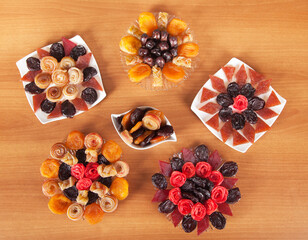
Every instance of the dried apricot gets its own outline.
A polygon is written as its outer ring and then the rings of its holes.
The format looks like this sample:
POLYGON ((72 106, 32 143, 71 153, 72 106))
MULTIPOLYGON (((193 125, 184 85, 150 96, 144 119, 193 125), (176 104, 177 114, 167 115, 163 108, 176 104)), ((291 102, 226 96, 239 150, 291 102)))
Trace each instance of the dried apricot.
POLYGON ((79 131, 72 131, 68 136, 66 142, 66 146, 71 149, 74 150, 82 149, 84 145, 84 138, 85 138, 84 134, 79 131))
POLYGON ((121 124, 122 125, 125 130, 126 128, 126 130, 131 128, 132 127, 131 124, 132 126, 130 119, 131 115, 133 111, 132 109, 131 111, 125 114, 122 119, 121 124))
POLYGON ((120 146, 115 142, 112 140, 108 140, 103 146, 101 151, 104 156, 107 160, 111 162, 115 162, 115 161, 119 160, 122 154, 122 150, 120 146))
POLYGON ((153 31, 156 29, 157 29, 157 24, 155 16, 152 13, 148 12, 144 12, 140 14, 138 20, 140 29, 142 32, 147 33, 147 35, 151 36, 153 31))
POLYGON ((85 207, 84 215, 85 219, 89 222, 87 223, 94 224, 98 223, 103 220, 102 219, 104 215, 104 212, 98 204, 94 203, 91 204, 85 207))
POLYGON ((140 40, 133 36, 126 36, 122 38, 119 44, 121 50, 126 53, 131 54, 137 54, 140 47, 141 47, 141 43, 140 40))
POLYGON ((167 31, 170 32, 168 33, 174 36, 177 36, 184 32, 187 28, 187 24, 183 21, 177 18, 173 18, 170 22, 167 27, 167 31))
POLYGON ((60 165, 60 162, 58 160, 52 159, 46 159, 42 164, 40 168, 41 175, 44 177, 49 178, 57 178, 58 176, 59 169, 60 165))
POLYGON ((134 82, 139 82, 145 78, 149 76, 150 76, 151 72, 151 67, 149 65, 142 63, 140 63, 136 65, 129 70, 128 75, 131 81, 134 82))
POLYGON ((199 52, 199 48, 198 44, 191 42, 187 43, 185 43, 180 45, 178 48, 178 54, 179 56, 183 56, 188 58, 195 57, 197 56, 199 52))
POLYGON ((62 194, 56 194, 50 199, 48 203, 48 207, 52 213, 57 214, 62 214, 66 213, 68 208, 71 204, 72 202, 67 197, 62 194))
POLYGON ((185 71, 180 67, 176 65, 171 62, 167 62, 169 63, 166 63, 162 71, 164 76, 166 77, 166 79, 172 82, 177 83, 181 81, 185 76, 185 71))
POLYGON ((124 178, 122 178, 116 177, 113 181, 111 185, 110 190, 111 194, 115 196, 118 200, 123 200, 128 197, 129 191, 129 185, 126 179, 124 178))

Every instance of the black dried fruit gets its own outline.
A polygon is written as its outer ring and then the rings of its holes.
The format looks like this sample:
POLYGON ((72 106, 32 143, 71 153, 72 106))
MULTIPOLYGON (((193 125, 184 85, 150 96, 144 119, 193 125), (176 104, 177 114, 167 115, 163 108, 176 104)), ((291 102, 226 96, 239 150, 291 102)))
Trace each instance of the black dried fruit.
POLYGON ((237 188, 239 187, 228 190, 228 196, 226 202, 226 203, 231 204, 237 203, 241 198, 241 194, 239 188, 237 188))
POLYGON ((169 44, 166 42, 160 42, 158 45, 158 46, 161 52, 162 51, 163 52, 169 49, 169 44))
POLYGON ((82 46, 82 45, 78 45, 76 46, 71 50, 70 55, 76 62, 78 58, 78 57, 86 54, 86 50, 85 47, 82 46))
POLYGON ((149 39, 146 43, 146 45, 145 43, 146 48, 151 49, 149 50, 153 49, 156 44, 154 40, 153 39, 149 39))
POLYGON ((182 226, 183 230, 187 233, 191 233, 190 232, 194 231, 197 226, 197 221, 193 219, 190 215, 185 215, 183 218, 182 222, 182 226))
POLYGON ((27 66, 30 71, 37 71, 41 69, 40 66, 40 60, 37 58, 33 57, 29 57, 26 61, 27 66))
POLYGON ((232 113, 232 109, 229 107, 225 108, 221 108, 218 114, 220 119, 224 122, 225 122, 231 119, 232 113))
POLYGON ((177 47, 178 44, 177 37, 173 36, 169 36, 169 43, 171 48, 177 47))
POLYGON ((86 205, 89 205, 95 202, 96 202, 96 201, 99 197, 99 195, 98 194, 91 191, 89 191, 88 194, 88 201, 86 205))
POLYGON ((258 97, 255 97, 251 98, 248 102, 248 108, 251 109, 255 111, 263 109, 265 105, 265 101, 262 99, 258 97))
POLYGON ((205 200, 209 199, 208 198, 206 199, 206 196, 201 192, 197 190, 194 190, 193 192, 195 196, 198 200, 199 202, 204 203, 205 200))
POLYGON ((234 102, 232 98, 232 96, 231 98, 228 94, 224 93, 220 93, 217 97, 216 100, 218 104, 224 107, 227 107, 233 104, 234 102))
POLYGON ((142 57, 148 56, 150 52, 149 49, 145 48, 146 47, 141 47, 140 49, 139 47, 138 54, 141 58, 142 57))
POLYGON ((67 180, 70 176, 71 178, 71 166, 65 163, 62 163, 59 168, 58 175, 59 179, 62 181, 67 180))
POLYGON ((214 187, 215 186, 213 182, 209 180, 207 180, 206 185, 206 187, 205 187, 207 190, 211 192, 214 187))
POLYGON ((83 77, 84 77, 83 81, 86 82, 88 81, 97 74, 97 70, 93 67, 86 67, 83 71, 83 77))
POLYGON ((233 113, 235 114, 232 114, 231 119, 232 126, 235 130, 239 130, 244 128, 245 124, 245 117, 241 114, 237 113, 233 113))
MULTIPOLYGON (((197 203, 199 200, 193 193, 189 192, 186 192, 182 191, 182 198, 191 200, 193 203, 197 203)), ((191 191, 193 192, 195 190, 191 191)))
POLYGON ((142 121, 142 119, 144 115, 144 111, 142 109, 138 108, 137 108, 131 113, 130 118, 130 120, 133 126, 135 126, 136 123, 140 121, 142 121))
POLYGON ((224 228, 226 224, 226 218, 219 212, 213 212, 209 217, 210 221, 214 228, 219 229, 219 230, 224 229, 224 228))
POLYGON ((87 87, 89 88, 85 88, 82 92, 81 96, 83 100, 90 104, 93 104, 97 99, 97 93, 95 89, 93 88, 87 87))
POLYGON ((44 89, 39 88, 34 82, 34 81, 30 83, 25 86, 25 91, 26 91, 32 94, 39 94, 45 91, 44 90, 44 89))
POLYGON ((152 67, 154 66, 154 58, 149 56, 147 56, 143 58, 143 62, 147 64, 152 67))
POLYGON ((173 58, 172 54, 168 51, 167 51, 162 54, 162 55, 166 62, 170 62, 173 58))
POLYGON ((103 156, 105 155, 99 154, 98 157, 97 163, 99 164, 110 165, 110 162, 103 156))
POLYGON ((156 136, 155 132, 153 132, 143 140, 140 144, 141 147, 144 147, 150 144, 150 141, 156 136))
POLYGON ((249 99, 253 97, 255 92, 255 88, 253 88, 253 87, 250 83, 246 83, 240 90, 240 94, 245 96, 248 100, 249 99))
POLYGON ((162 57, 157 57, 155 60, 155 65, 156 65, 161 68, 163 68, 165 64, 165 59, 162 57))
POLYGON ((163 42, 168 40, 168 36, 169 36, 168 32, 164 31, 161 31, 161 36, 160 40, 163 42))
POLYGON ((63 194, 69 199, 72 201, 76 201, 76 199, 78 195, 78 188, 77 190, 76 186, 71 186, 73 187, 70 187, 66 189, 63 190, 63 194))
POLYGON ((86 162, 86 156, 85 149, 80 149, 76 151, 76 156, 78 160, 78 164, 79 163, 85 164, 86 162))
POLYGON ((65 58, 65 53, 63 45, 60 43, 55 43, 51 45, 50 50, 50 55, 57 59, 57 60, 59 63, 64 56, 65 58))
POLYGON ((238 84, 235 82, 233 82, 229 84, 227 88, 227 91, 230 96, 234 98, 238 95, 239 95, 240 88, 238 84))
POLYGON ((173 171, 180 171, 181 173, 182 169, 182 168, 185 163, 183 159, 177 157, 173 157, 170 161, 171 167, 173 171))
POLYGON ((198 187, 205 188, 207 183, 207 179, 203 179, 197 176, 193 176, 195 177, 190 178, 191 181, 195 183, 198 187))
POLYGON ((257 115, 253 110, 247 109, 241 113, 244 115, 246 121, 252 124, 255 124, 256 123, 258 118, 257 119, 257 115))
POLYGON ((156 40, 160 40, 161 35, 161 31, 158 29, 157 29, 153 31, 152 34, 152 38, 156 40))
POLYGON ((197 156, 198 162, 203 161, 203 162, 207 162, 209 156, 209 152, 210 153, 208 148, 203 144, 198 146, 197 146, 194 151, 196 158, 197 156))
POLYGON ((149 38, 149 36, 145 33, 141 35, 140 40, 142 45, 144 46, 149 38))
MULTIPOLYGON (((203 195, 206 201, 207 200, 211 197, 211 192, 209 190, 202 188, 198 187, 197 189, 196 187, 196 191, 197 191, 203 194, 203 195)), ((203 200, 204 201, 199 201, 202 203, 205 201, 203 200)))
POLYGON ((134 139, 140 136, 145 132, 145 128, 141 127, 140 128, 131 134, 131 135, 133 138, 134 139))
POLYGON ((153 48, 151 51, 151 55, 152 53, 153 57, 160 57, 162 54, 161 50, 157 47, 153 48))
POLYGON ((237 163, 232 161, 227 161, 229 162, 225 162, 220 169, 220 171, 224 177, 231 177, 235 175, 236 175, 237 171, 238 171, 238 167, 237 163))
POLYGON ((112 177, 108 177, 104 178, 100 177, 98 180, 99 182, 103 184, 109 188, 110 188, 110 187, 112 183, 112 177))
POLYGON ((164 175, 163 177, 163 175, 159 173, 155 173, 152 177, 152 183, 154 186, 155 187, 159 189, 166 189, 167 187, 167 181, 165 177, 164 175))
POLYGON ((188 179, 187 179, 185 183, 181 186, 181 190, 187 192, 192 192, 195 188, 195 183, 191 181, 188 179))
POLYGON ((158 211, 162 213, 169 213, 173 212, 176 207, 175 203, 174 205, 170 200, 165 200, 164 202, 160 203, 158 207, 158 211))
POLYGON ((122 132, 124 130, 122 124, 121 124, 123 117, 124 116, 120 116, 115 119, 115 123, 116 129, 120 132, 122 132))
POLYGON ((75 106, 69 101, 68 100, 64 101, 61 105, 61 110, 62 114, 68 118, 72 118, 76 113, 76 109, 75 106))
POLYGON ((173 134, 174 130, 172 126, 170 125, 166 125, 160 128, 160 129, 156 131, 157 135, 160 136, 168 137, 173 134))
POLYGON ((178 53, 177 48, 173 48, 170 50, 170 52, 174 58, 175 57, 179 54, 178 53))
POLYGON ((52 102, 47 99, 44 99, 41 104, 40 107, 43 112, 47 113, 51 113, 54 109, 56 106, 56 102, 52 102))

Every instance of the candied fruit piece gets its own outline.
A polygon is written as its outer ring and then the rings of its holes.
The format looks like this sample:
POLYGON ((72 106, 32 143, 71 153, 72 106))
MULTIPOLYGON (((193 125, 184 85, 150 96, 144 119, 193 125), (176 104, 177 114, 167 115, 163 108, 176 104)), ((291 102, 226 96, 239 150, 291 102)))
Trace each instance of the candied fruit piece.
POLYGON ((62 40, 65 53, 65 56, 69 56, 72 49, 76 46, 78 45, 68 39, 64 37, 62 37, 62 40))
POLYGON ((104 212, 99 205, 100 204, 94 203, 91 204, 86 206, 84 213, 84 218, 89 222, 87 223, 94 224, 98 223, 103 220, 104 212))
POLYGON ((57 178, 58 176, 59 168, 60 166, 60 162, 58 160, 52 159, 46 159, 42 164, 40 168, 41 175, 44 177, 49 178, 57 178))
POLYGON ((222 181, 221 186, 226 187, 224 188, 229 189, 233 188, 233 187, 236 183, 238 180, 238 178, 224 178, 223 183, 222 181))
POLYGON ((20 79, 23 81, 30 82, 34 81, 35 76, 42 72, 43 71, 39 70, 37 71, 29 71, 20 79))
POLYGON ((248 70, 251 81, 251 83, 253 86, 257 84, 259 82, 265 79, 263 75, 257 72, 252 69, 249 68, 248 70))
POLYGON ((184 216, 178 211, 178 208, 176 208, 170 215, 171 220, 175 228, 179 223, 180 223, 184 216))
POLYGON ((32 97, 33 101, 33 108, 34 112, 35 112, 40 108, 41 104, 46 97, 46 93, 42 93, 40 94, 35 95, 32 97))
POLYGON ((92 56, 92 53, 88 53, 84 55, 78 57, 76 64, 76 67, 80 69, 84 69, 84 68, 88 67, 90 61, 92 56))
POLYGON ((41 59, 46 56, 50 56, 50 53, 47 51, 43 49, 39 48, 36 50, 38 55, 39 59, 41 59))
POLYGON ((190 42, 189 43, 185 43, 181 44, 178 48, 178 54, 179 56, 183 56, 188 58, 195 57, 197 56, 199 52, 199 48, 198 44, 190 42))
POLYGON ((217 131, 219 131, 219 118, 218 114, 215 114, 212 118, 207 121, 206 124, 208 125, 217 131))
POLYGON ((70 101, 74 104, 74 105, 77 110, 82 111, 88 111, 88 108, 86 102, 82 99, 80 98, 76 98, 70 101))
POLYGON ((219 94, 217 93, 212 91, 204 87, 203 88, 201 97, 201 101, 200 101, 201 103, 217 96, 219 94))
POLYGON ((135 111, 133 110, 130 111, 124 115, 121 121, 121 125, 125 128, 124 129, 128 130, 131 129, 132 126, 130 118, 131 118, 131 114, 135 111))
POLYGON ((226 92, 226 87, 224 82, 221 78, 211 75, 209 75, 211 82, 213 88, 219 92, 226 92))
POLYGON ((129 185, 126 179, 124 178, 115 177, 115 178, 112 183, 110 187, 110 193, 115 196, 118 200, 123 200, 128 197, 129 191, 129 185))
POLYGON ((233 130, 232 126, 231 121, 227 121, 220 130, 221 135, 223 142, 226 142, 232 134, 233 130))
POLYGON ((157 29, 157 24, 155 16, 152 13, 148 12, 144 12, 140 14, 138 19, 140 30, 150 36, 151 36, 153 31, 156 29, 157 29))
POLYGON ((152 202, 161 202, 166 200, 167 199, 168 199, 169 194, 169 190, 157 190, 152 200, 152 202))
POLYGON ((84 138, 85 138, 84 134, 79 131, 75 130, 75 131, 70 132, 67 138, 66 142, 66 146, 71 149, 74 150, 82 149, 84 145, 84 138))
POLYGON ((271 83, 271 79, 267 79, 269 80, 263 80, 259 82, 256 88, 255 95, 259 95, 267 92, 269 89, 271 83))
POLYGON ((210 102, 206 104, 200 108, 198 109, 201 111, 203 111, 210 114, 214 114, 218 112, 218 110, 222 107, 219 104, 211 102, 210 102))
POLYGON ((237 72, 235 76, 236 78, 236 82, 241 86, 245 84, 247 79, 247 75, 244 64, 242 64, 242 65, 238 71, 237 72))
POLYGON ((171 164, 167 162, 161 161, 159 161, 160 170, 163 175, 167 177, 170 177, 172 172, 171 164))
POLYGON ((192 66, 192 60, 191 58, 187 58, 182 56, 178 56, 178 57, 173 58, 172 62, 178 66, 186 67, 187 68, 191 68, 192 66))
POLYGON ((131 81, 137 83, 141 81, 145 78, 149 76, 150 76, 151 72, 151 67, 148 65, 144 63, 139 63, 133 67, 128 71, 128 75, 131 81))
POLYGON ((187 24, 183 21, 177 18, 173 18, 169 23, 167 27, 167 29, 168 33, 174 36, 177 36, 183 33, 187 28, 187 24))
POLYGON ((96 78, 92 77, 89 81, 85 82, 82 83, 82 86, 86 88, 89 87, 94 88, 94 89, 102 91, 103 89, 101 85, 99 83, 96 78))
POLYGON ((222 213, 223 214, 231 216, 233 216, 231 209, 228 203, 221 203, 223 204, 218 204, 218 211, 222 213))
POLYGON ((55 107, 53 111, 47 116, 47 119, 56 118, 62 116, 61 107, 61 102, 58 102, 55 107))
POLYGON ((163 81, 162 72, 161 68, 157 67, 158 66, 154 66, 152 67, 153 77, 153 81, 152 86, 155 87, 162 87, 163 85, 163 81))
POLYGON ((57 194, 52 197, 51 198, 48 203, 48 207, 52 213, 57 214, 62 214, 66 213, 67 209, 71 204, 72 202, 67 197, 62 194, 57 194))
POLYGON ((229 82, 231 82, 233 76, 235 71, 235 67, 231 66, 226 66, 222 67, 222 68, 229 82))
POLYGON ((122 153, 122 149, 121 148, 116 142, 112 140, 109 140, 103 144, 102 149, 101 151, 104 156, 109 162, 114 162, 121 158, 122 153))
POLYGON ((256 125, 255 133, 258 133, 263 132, 269 130, 271 127, 265 123, 262 119, 258 118, 256 125))
POLYGON ((125 56, 125 59, 126 65, 134 65, 138 63, 142 63, 143 60, 140 56, 136 55, 129 55, 125 56))
POLYGON ((187 148, 183 148, 181 151, 183 156, 183 160, 186 162, 192 162, 194 164, 198 163, 197 162, 197 160, 193 150, 187 148))
POLYGON ((185 71, 180 67, 171 62, 167 62, 169 63, 166 63, 162 71, 164 76, 165 76, 167 80, 172 82, 177 83, 181 81, 185 76, 185 71))
POLYGON ((222 161, 222 160, 217 150, 215 150, 215 151, 211 153, 208 159, 208 163, 211 165, 213 170, 217 170, 220 165, 221 165, 222 161))
POLYGON ((133 36, 126 36, 122 38, 119 44, 121 50, 126 53, 131 54, 138 54, 138 51, 141 46, 141 44, 140 40, 133 36))
POLYGON ((242 131, 243 131, 244 136, 248 139, 249 142, 254 143, 255 135, 255 129, 247 122, 246 122, 244 127, 242 131))
POLYGON ((272 91, 267 101, 266 100, 266 105, 264 106, 269 107, 270 107, 278 105, 282 104, 281 103, 278 98, 274 91, 272 91))
POLYGON ((233 133, 233 146, 235 146, 243 144, 248 143, 247 139, 242 136, 238 131, 234 130, 233 133))
POLYGON ((168 136, 157 136, 153 137, 150 141, 150 143, 157 143, 162 141, 168 138, 168 136))
POLYGON ((278 115, 277 113, 272 110, 268 108, 264 108, 255 112, 262 117, 262 118, 267 120, 268 119, 272 118, 278 115))
POLYGON ((197 234, 199 235, 205 231, 209 228, 209 220, 208 216, 205 216, 202 220, 198 221, 197 230, 197 234))
POLYGON ((153 133, 152 131, 145 131, 145 132, 134 140, 134 144, 138 145, 142 143, 145 139, 153 133))

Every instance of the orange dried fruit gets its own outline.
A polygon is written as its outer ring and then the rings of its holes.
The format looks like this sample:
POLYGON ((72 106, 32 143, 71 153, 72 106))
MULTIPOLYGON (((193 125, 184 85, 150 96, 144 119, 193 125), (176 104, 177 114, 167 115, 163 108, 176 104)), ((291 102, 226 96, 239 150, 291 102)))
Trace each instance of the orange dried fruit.
POLYGON ((141 81, 145 78, 149 76, 150 76, 151 72, 151 67, 148 65, 143 63, 139 63, 133 67, 128 71, 128 75, 131 81, 137 83, 141 81))
POLYGON ((199 52, 199 48, 198 44, 191 42, 187 42, 189 43, 184 43, 179 46, 178 47, 178 54, 179 56, 183 56, 189 58, 195 57, 197 56, 199 52))
POLYGON ((129 191, 129 185, 126 179, 124 178, 116 177, 113 181, 111 185, 110 190, 111 194, 115 196, 118 200, 123 200, 128 197, 129 191))
POLYGON ((142 127, 143 124, 142 121, 138 121, 140 122, 137 122, 135 126, 131 128, 132 129, 128 132, 131 133, 132 133, 136 131, 141 127, 142 127))
POLYGON ((74 150, 82 149, 84 145, 84 134, 79 131, 72 131, 68 136, 66 142, 66 146, 71 149, 74 150))
POLYGON ((177 83, 181 81, 185 76, 185 71, 180 67, 176 65, 171 62, 167 62, 169 63, 166 63, 162 71, 164 76, 165 76, 167 80, 172 82, 177 83))
POLYGON ((108 140, 103 146, 101 151, 104 156, 107 160, 111 162, 115 162, 115 161, 119 160, 122 154, 122 150, 120 146, 115 142, 112 140, 108 140))
POLYGON ((132 124, 131 123, 130 118, 133 111, 132 109, 131 111, 125 114, 122 119, 121 124, 123 127, 123 128, 127 130, 128 129, 130 129, 132 124))
POLYGON ((57 178, 58 176, 59 168, 60 166, 60 162, 58 160, 52 159, 46 159, 42 164, 40 168, 41 175, 44 177, 49 178, 57 178))
POLYGON ((187 24, 183 21, 177 18, 173 18, 170 22, 167 27, 167 31, 170 32, 168 33, 174 36, 177 36, 183 33, 187 28, 187 24))
POLYGON ((67 212, 67 208, 71 205, 72 202, 67 197, 62 194, 57 194, 52 197, 51 198, 48 203, 48 207, 52 213, 57 214, 63 214, 67 212))
POLYGON ((98 223, 103 220, 104 212, 98 204, 94 203, 91 204, 85 207, 84 215, 85 219, 89 222, 87 223, 94 224, 98 223))
POLYGON ((133 36, 129 35, 124 37, 120 40, 119 46, 122 51, 129 54, 137 54, 140 47, 141 47, 141 43, 140 40, 133 36))
POLYGON ((149 12, 144 12, 140 14, 138 19, 140 30, 145 33, 147 33, 147 35, 151 36, 153 31, 156 29, 157 29, 157 24, 156 20, 155 15, 149 12))
POLYGON ((142 135, 138 137, 134 140, 134 144, 138 145, 147 137, 153 132, 151 131, 145 131, 142 135))

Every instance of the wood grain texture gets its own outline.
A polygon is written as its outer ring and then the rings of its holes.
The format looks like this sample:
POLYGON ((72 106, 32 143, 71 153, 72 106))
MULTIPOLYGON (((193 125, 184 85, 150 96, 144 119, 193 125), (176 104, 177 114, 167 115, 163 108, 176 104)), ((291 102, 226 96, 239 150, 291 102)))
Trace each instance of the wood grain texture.
POLYGON ((308 2, 304 0, 294 1, 290 0, 228 1, 222 0, 212 1, 206 0, 186 1, 178 0, 84 1, 26 1, 1 1, 0 12, 0 127, 0 148, 1 156, 0 179, 0 239, 126 239, 197 239, 196 232, 189 234, 173 227, 157 210, 157 205, 150 202, 154 192, 151 182, 151 175, 158 170, 158 160, 167 160, 171 154, 178 151, 184 146, 189 147, 203 142, 212 150, 217 149, 224 159, 238 161, 240 170, 238 184, 244 198, 233 208, 234 216, 227 219, 227 227, 222 231, 215 230, 201 235, 200 239, 308 239, 308 187, 307 139, 308 85, 307 77, 308 47, 308 2), (74 128, 85 132, 98 131, 106 138, 116 140, 123 148, 125 160, 131 165, 131 172, 128 178, 130 185, 130 197, 121 203, 116 213, 106 215, 104 221, 92 227, 85 222, 74 223, 63 216, 52 215, 47 207, 47 200, 41 192, 42 177, 39 172, 40 164, 47 156, 52 144, 66 137, 74 128), (190 104, 205 80, 233 57, 237 57, 272 79, 272 86, 288 101, 284 110, 270 131, 265 135, 245 154, 238 153, 222 143, 208 131, 190 110, 190 104), (35 117, 26 100, 15 62, 38 47, 57 41, 63 36, 71 37, 77 34, 81 35, 94 53, 102 74, 107 98, 89 112, 68 120, 42 125, 35 117), (160 92, 150 92, 130 83, 121 65, 118 44, 130 23, 136 19, 141 11, 157 11, 161 10, 179 16, 189 23, 200 46, 199 66, 190 78, 176 89, 160 92), (139 105, 150 105, 162 110, 174 126, 178 137, 178 143, 168 143, 146 151, 135 151, 124 144, 113 128, 110 118, 110 113, 120 113, 139 105))

